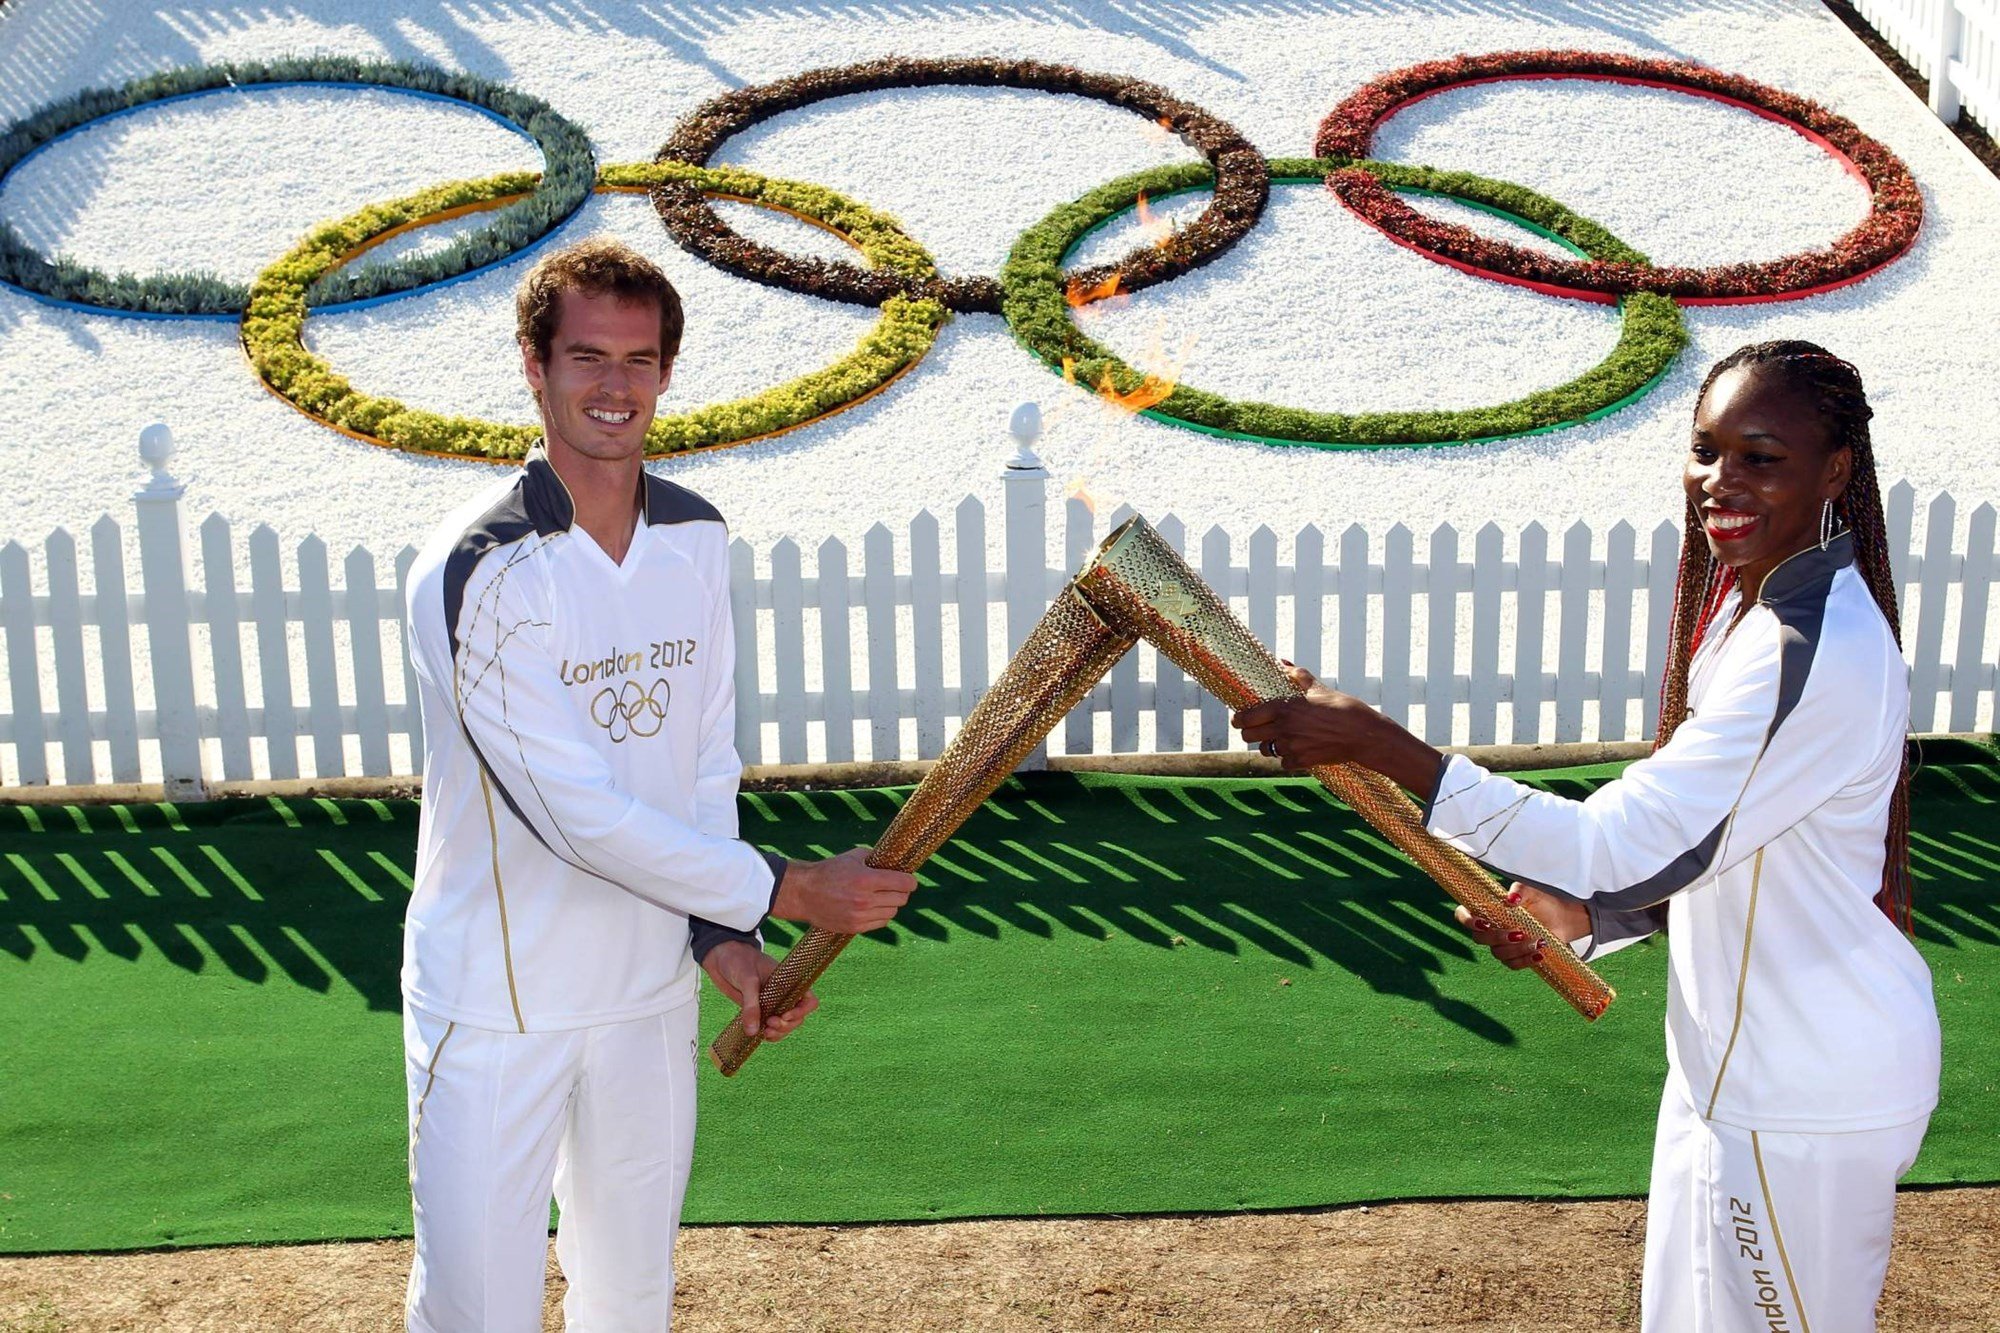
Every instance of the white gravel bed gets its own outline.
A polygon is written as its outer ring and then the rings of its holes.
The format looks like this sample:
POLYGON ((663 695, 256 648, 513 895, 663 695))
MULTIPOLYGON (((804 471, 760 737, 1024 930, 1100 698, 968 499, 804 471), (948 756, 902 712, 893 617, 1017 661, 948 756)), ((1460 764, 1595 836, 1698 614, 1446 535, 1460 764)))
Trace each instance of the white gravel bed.
MULTIPOLYGON (((1231 397, 1327 411, 1356 412, 1407 409, 1466 409, 1503 403, 1575 378, 1605 359, 1620 336, 1618 315, 1604 305, 1554 297, 1491 281, 1476 281, 1392 242, 1341 205, 1323 186, 1276 187, 1261 224, 1222 258, 1177 281, 1082 308, 1082 326, 1134 365, 1231 397), (1451 355, 1452 374, 1438 374, 1438 350, 1451 355)), ((1129 215, 1085 242, 1091 260, 1139 245, 1144 229, 1129 215)), ((1190 206, 1178 197, 1160 222, 1165 225, 1190 206)), ((1528 241, 1541 238, 1467 208, 1528 241)))
POLYGON ((116 273, 207 272, 230 281, 247 282, 312 225, 449 180, 542 167, 536 144, 472 109, 389 91, 296 87, 250 88, 150 106, 82 129, 44 149, 8 176, 0 195, 0 217, 41 252, 116 273))
MULTIPOLYGON (((58 96, 169 66, 318 52, 443 62, 542 96, 586 128, 603 163, 649 159, 680 116, 720 90, 880 55, 1015 55, 1153 80, 1230 121, 1271 157, 1304 155, 1324 114, 1370 77, 1456 53, 1567 46, 1694 59, 1815 98, 1850 117, 1906 160, 1925 193, 1926 225, 1913 252, 1865 283, 1807 301, 1688 310, 1691 346, 1651 397, 1599 423, 1522 440, 1442 449, 1332 452, 1223 441, 1101 409, 1023 352, 995 316, 959 316, 921 366, 862 407, 778 439, 655 465, 714 500, 761 553, 779 538, 859 540, 879 520, 898 533, 924 507, 944 520, 969 491, 998 513, 1008 413, 1033 398, 1051 417, 1040 448, 1060 488, 1085 477, 1098 497, 1243 537, 1260 524, 1413 528, 1634 523, 1643 532, 1678 513, 1677 473, 1696 386, 1710 362, 1747 340, 1808 336, 1853 359, 1868 378, 1884 479, 1957 494, 1964 510, 2000 491, 2000 187, 1904 88, 1813 0, 1660 0, 1641 9, 1535 0, 1504 6, 1238 0, 1194 8, 1077 0, 924 7, 744 0, 725 6, 464 7, 439 0, 301 0, 259 11, 13 0, 0 8, 0 116, 17 117, 58 96)), ((493 474, 489 465, 408 457, 357 443, 309 422, 257 385, 228 324, 138 321, 64 311, 0 290, 0 443, 7 536, 36 545, 57 524, 79 533, 106 512, 128 523, 140 428, 164 420, 177 431, 191 510, 390 555, 493 474)), ((1380 240, 1311 187, 1290 187, 1232 256, 1098 317, 1098 332, 1130 356, 1199 333, 1185 376, 1213 390, 1337 408, 1478 404, 1566 379, 1601 356, 1617 332, 1606 312, 1458 275, 1380 240)), ((479 115, 385 93, 298 91, 194 102, 132 117, 52 151, 0 193, 0 215, 99 266, 149 271, 206 264, 245 278, 313 222, 447 180, 535 164, 532 147, 479 115)), ((1863 214, 1862 193, 1836 165, 1795 133, 1744 112, 1671 92, 1571 83, 1493 85, 1442 94, 1393 118, 1377 140, 1380 156, 1476 172, 1541 190, 1666 263, 1759 260, 1831 241, 1863 214)), ((1021 229, 1112 176, 1191 154, 1138 116, 1085 100, 1014 91, 933 89, 850 97, 786 115, 731 141, 720 159, 835 188, 898 216, 949 272, 994 272, 1021 229)), ((315 318, 309 335, 358 385, 428 406, 509 416, 524 412, 508 313, 516 267, 363 314, 315 318)), ((840 354, 874 315, 713 273, 669 244, 640 200, 595 201, 577 227, 609 226, 662 258, 690 296, 690 339, 670 407, 752 392, 840 354)), ((838 240, 749 208, 729 207, 733 224, 801 251, 846 256, 838 240)), ((1505 223, 1438 201, 1416 203, 1496 235, 1521 235, 1505 223)), ((397 245, 437 245, 444 228, 397 245)))

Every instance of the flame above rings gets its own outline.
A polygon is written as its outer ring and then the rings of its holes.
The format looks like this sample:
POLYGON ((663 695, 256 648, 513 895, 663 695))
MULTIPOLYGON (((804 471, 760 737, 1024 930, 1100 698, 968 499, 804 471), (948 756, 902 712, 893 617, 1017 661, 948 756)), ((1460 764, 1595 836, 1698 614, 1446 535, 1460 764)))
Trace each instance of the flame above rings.
MULTIPOLYGON (((1501 404, 1463 410, 1397 410, 1345 414, 1227 398, 1180 381, 1177 368, 1133 367, 1078 326, 1074 314, 1116 294, 1114 283, 1087 288, 1063 275, 1065 258, 1093 231, 1135 207, 1138 199, 1206 189, 1210 181, 1203 164, 1176 164, 1117 179, 1056 210, 1021 236, 1002 270, 1006 317, 1016 340, 1064 377, 1117 408, 1205 434, 1272 445, 1335 448, 1423 447, 1493 441, 1546 432, 1608 416, 1642 397, 1660 382, 1686 342, 1685 321, 1673 299, 1645 291, 1618 300, 1622 326, 1618 342, 1602 362, 1563 384, 1501 404)), ((1644 263, 1644 256, 1553 200, 1514 185, 1471 175, 1382 162, 1340 163, 1317 159, 1280 159, 1269 164, 1273 185, 1315 185, 1342 168, 1367 172, 1390 190, 1449 198, 1554 241, 1580 257, 1644 263)))

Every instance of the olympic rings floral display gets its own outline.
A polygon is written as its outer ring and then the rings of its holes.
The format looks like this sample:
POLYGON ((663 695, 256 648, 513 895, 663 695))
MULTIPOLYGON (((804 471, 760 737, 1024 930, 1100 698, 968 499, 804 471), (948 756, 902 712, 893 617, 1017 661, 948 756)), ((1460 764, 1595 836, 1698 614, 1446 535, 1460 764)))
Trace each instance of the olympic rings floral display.
POLYGON ((0 177, 70 133, 150 105, 234 89, 303 85, 382 88, 469 106, 505 123, 540 146, 546 170, 445 184, 316 228, 245 289, 204 277, 108 275, 40 255, 0 222, 0 282, 47 301, 96 313, 165 317, 240 317, 243 348, 266 386, 306 415, 358 439, 403 450, 489 460, 519 458, 536 429, 417 410, 355 388, 302 342, 310 312, 419 294, 515 260, 571 217, 591 191, 649 192, 670 237, 717 268, 797 293, 880 308, 881 319, 836 363, 744 399, 654 421, 647 450, 655 455, 740 444, 818 421, 885 389, 924 357, 953 311, 1003 314, 1017 342, 1080 386, 1175 427, 1274 444, 1353 448, 1447 444, 1543 432, 1613 414, 1657 384, 1687 340, 1680 306, 1796 299, 1862 280, 1908 250, 1922 225, 1923 202, 1907 166, 1851 122, 1799 96, 1695 64, 1606 53, 1542 50, 1457 57, 1386 73, 1342 101, 1319 127, 1314 158, 1270 162, 1230 124, 1148 82, 1027 60, 892 58, 813 71, 713 98, 680 121, 652 163, 597 168, 584 133, 536 98, 481 79, 419 66, 320 58, 175 70, 52 104, 0 134, 0 177), (1169 281, 1224 254, 1260 221, 1271 188, 1323 183, 1343 205, 1398 244, 1472 275, 1620 308, 1621 335, 1607 358, 1569 382, 1510 402, 1461 411, 1415 409, 1347 414, 1236 400, 1144 375, 1076 326, 1077 291, 1127 293, 1169 281), (1870 190, 1869 216, 1828 248, 1773 261, 1698 269, 1656 265, 1591 221, 1523 186, 1369 157, 1377 128, 1411 103, 1460 86, 1528 79, 1584 79, 1650 86, 1720 101, 1789 126, 1827 152, 1870 190), (1023 232, 998 276, 946 276, 894 219, 824 188, 707 163, 731 137, 770 117, 836 97, 893 87, 1004 87, 1083 96, 1136 112, 1178 136, 1205 160, 1152 169, 1093 189, 1023 232), (1193 222, 1109 265, 1070 272, 1064 265, 1083 238, 1141 199, 1200 190, 1213 198, 1193 222), (837 234, 857 249, 863 265, 786 254, 737 235, 709 204, 719 197, 784 212, 837 234), (354 269, 350 261, 393 235, 490 209, 495 222, 432 254, 354 269), (1440 195, 1551 239, 1572 259, 1514 245, 1414 210, 1401 195, 1440 195))

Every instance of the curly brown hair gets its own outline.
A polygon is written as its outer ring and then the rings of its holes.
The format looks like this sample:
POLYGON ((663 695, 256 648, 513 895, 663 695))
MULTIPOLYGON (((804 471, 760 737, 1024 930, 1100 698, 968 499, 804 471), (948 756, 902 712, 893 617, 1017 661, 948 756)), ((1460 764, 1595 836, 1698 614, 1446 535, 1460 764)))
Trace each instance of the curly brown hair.
POLYGON ((660 310, 660 350, 663 364, 671 363, 678 354, 684 327, 684 312, 678 292, 657 265, 622 243, 606 237, 595 237, 554 250, 537 261, 524 279, 516 296, 517 341, 532 348, 538 360, 547 361, 558 322, 562 292, 573 290, 589 295, 612 294, 622 302, 654 302, 660 310))

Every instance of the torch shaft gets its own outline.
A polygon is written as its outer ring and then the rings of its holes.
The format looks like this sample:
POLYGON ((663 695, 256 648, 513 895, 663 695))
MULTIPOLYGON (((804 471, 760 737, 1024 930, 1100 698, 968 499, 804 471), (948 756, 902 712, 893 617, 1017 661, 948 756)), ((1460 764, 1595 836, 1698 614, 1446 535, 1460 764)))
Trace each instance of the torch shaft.
POLYGON ((1419 809, 1401 789, 1380 774, 1355 764, 1315 766, 1310 772, 1324 786, 1339 796, 1469 911, 1503 929, 1523 932, 1542 945, 1542 957, 1531 968, 1587 1019, 1595 1019, 1609 1006, 1616 993, 1558 937, 1530 912, 1506 900, 1493 879, 1469 858, 1425 830, 1419 809))
MULTIPOLYGON (((789 950, 759 990, 760 1011, 767 1016, 782 1014, 799 1001, 855 936, 813 928, 789 950)), ((711 1062, 726 1076, 733 1076, 761 1043, 761 1035, 753 1035, 743 1027, 739 1017, 732 1020, 710 1047, 711 1062)))
MULTIPOLYGON (((914 872, 975 810, 1136 641, 1131 633, 1112 627, 1073 591, 1066 590, 1048 609, 997 680, 971 712, 960 731, 892 820, 867 859, 872 866, 914 872)), ((813 928, 788 953, 759 990, 762 1013, 781 1014, 796 1004, 853 937, 813 928)), ((733 1075, 762 1041, 744 1030, 739 1018, 733 1019, 711 1046, 711 1058, 724 1075, 733 1075)))
MULTIPOLYGON (((1141 636, 1233 709, 1299 694, 1282 667, 1219 598, 1149 526, 1136 518, 1118 530, 1052 605, 878 841, 868 860, 871 865, 914 872, 952 834, 1141 636)), ((1417 805, 1387 777, 1353 764, 1313 768, 1313 774, 1466 908, 1505 929, 1521 931, 1544 946, 1534 970, 1587 1019, 1597 1018, 1616 996, 1612 989, 1530 913, 1508 902, 1478 863, 1428 833, 1417 805)), ((771 1016, 793 1008, 853 937, 813 928, 792 948, 760 989, 761 1012, 771 1016)), ((762 1042, 742 1028, 739 1016, 711 1044, 711 1057, 724 1075, 733 1075, 762 1042)))

